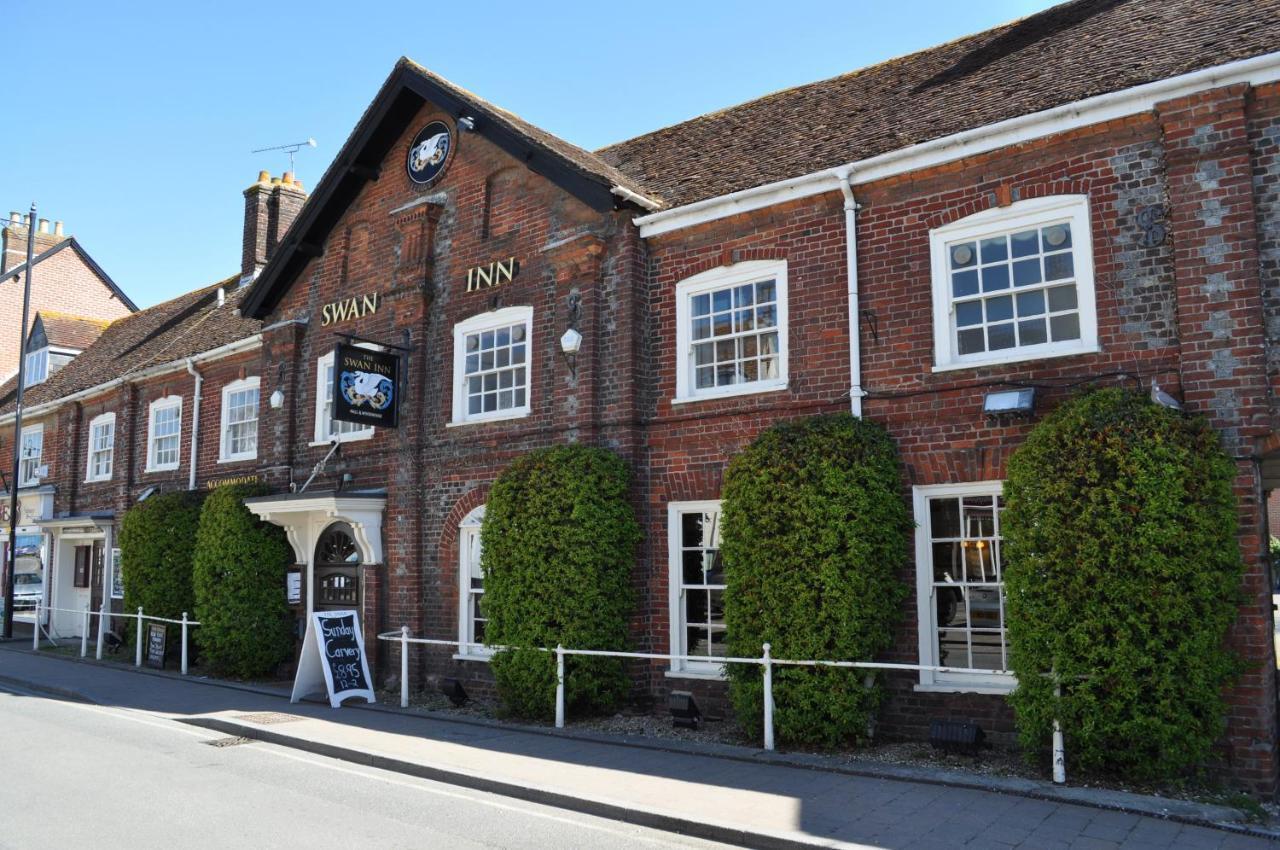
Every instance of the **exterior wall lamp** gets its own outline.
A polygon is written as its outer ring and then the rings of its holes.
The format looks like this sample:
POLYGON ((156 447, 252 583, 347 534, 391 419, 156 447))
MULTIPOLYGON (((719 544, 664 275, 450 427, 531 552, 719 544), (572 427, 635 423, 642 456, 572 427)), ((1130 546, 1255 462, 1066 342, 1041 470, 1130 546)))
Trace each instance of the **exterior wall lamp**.
POLYGON ((272 410, 277 410, 281 409, 284 403, 284 394, 281 388, 284 377, 284 363, 281 362, 278 370, 277 387, 269 397, 269 404, 272 410))
POLYGON ((576 379, 576 359, 584 338, 577 328, 580 314, 581 298, 579 294, 575 293, 570 295, 568 300, 569 326, 560 339, 560 345, 571 375, 576 379))

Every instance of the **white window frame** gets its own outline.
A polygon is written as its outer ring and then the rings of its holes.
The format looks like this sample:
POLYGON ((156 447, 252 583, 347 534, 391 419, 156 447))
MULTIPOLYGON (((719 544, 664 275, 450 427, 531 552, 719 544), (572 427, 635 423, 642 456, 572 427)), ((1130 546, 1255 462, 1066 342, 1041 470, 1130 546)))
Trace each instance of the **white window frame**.
POLYGON ((702 272, 679 282, 676 286, 676 395, 671 404, 780 391, 787 389, 789 370, 787 261, 783 260, 747 261, 702 272), (693 380, 691 302, 694 296, 710 291, 771 279, 775 280, 778 342, 779 373, 777 378, 712 388, 697 389, 693 380))
MULTIPOLYGON (((1097 352, 1098 345, 1093 248, 1088 195, 1057 195, 1016 202, 1007 207, 989 209, 930 231, 935 361, 933 372, 1028 361, 1097 352), (1080 339, 962 355, 957 352, 947 246, 955 242, 972 240, 1054 223, 1070 222, 1072 234, 1072 250, 1080 327, 1080 339)), ((1008 292, 1017 293, 1012 284, 1008 292)))
POLYGON ((183 399, 180 395, 171 395, 152 401, 149 406, 147 449, 145 473, 177 470, 181 466, 182 454, 182 415, 183 399), (156 462, 157 445, 158 439, 155 431, 157 418, 160 412, 177 407, 178 413, 177 447, 176 458, 172 463, 160 464, 156 462))
POLYGON ((534 327, 532 306, 513 306, 477 315, 456 324, 453 329, 453 398, 451 426, 455 426, 522 418, 530 415, 533 392, 534 327), (526 326, 525 387, 525 402, 523 406, 476 414, 467 414, 466 380, 465 365, 466 360, 465 339, 469 335, 521 323, 526 326))
POLYGON ((48 379, 50 346, 45 346, 25 353, 24 373, 24 387, 30 387, 42 383, 48 379), (41 368, 39 378, 33 378, 34 372, 33 363, 41 364, 41 368))
MULTIPOLYGON (((342 443, 371 439, 376 432, 373 425, 359 425, 355 423, 339 423, 324 412, 327 406, 333 402, 329 394, 332 390, 333 382, 326 373, 334 364, 334 353, 332 350, 317 359, 314 429, 314 438, 311 446, 328 445, 335 441, 342 443), (335 425, 339 430, 331 430, 335 425), (352 430, 340 430, 348 427, 352 430)), ((368 348, 372 350, 383 350, 367 344, 357 344, 357 347, 368 348)))
POLYGON ((17 484, 18 488, 38 486, 42 479, 34 474, 35 470, 43 465, 43 441, 44 423, 38 423, 22 427, 20 439, 20 450, 22 454, 19 467, 20 479, 17 484), (27 457, 25 453, 27 436, 38 437, 40 451, 32 457, 27 457), (29 469, 33 474, 26 474, 29 469))
POLYGON ((483 597, 484 590, 475 591, 470 584, 470 561, 473 548, 481 546, 481 529, 486 507, 482 505, 471 510, 458 525, 458 585, 459 591, 458 640, 461 645, 454 658, 460 660, 488 661, 495 652, 486 646, 467 645, 475 640, 474 623, 471 605, 473 597, 483 597))
MULTIPOLYGON (((991 480, 979 482, 933 485, 919 485, 912 487, 916 530, 917 624, 920 664, 924 666, 938 666, 939 662, 935 645, 937 608, 933 593, 932 537, 930 525, 929 499, 935 497, 998 496, 1003 493, 1003 480, 991 480)), ((1016 685, 1016 678, 1010 675, 975 673, 943 673, 922 669, 916 690, 955 693, 1008 694, 1016 685)))
POLYGON ((219 463, 226 463, 257 459, 257 433, 261 415, 260 376, 251 376, 228 383, 222 388, 220 422, 219 463), (232 394, 253 389, 258 395, 254 424, 255 438, 253 451, 235 453, 230 451, 231 441, 230 398, 232 394))
POLYGON ((85 483, 110 481, 114 472, 114 445, 116 414, 112 411, 95 416, 88 424, 88 434, 85 473, 85 483), (111 445, 107 448, 98 451, 95 447, 95 431, 102 426, 110 426, 111 445), (95 454, 105 452, 107 456, 105 473, 95 473, 95 454))
MULTIPOLYGON (((681 534, 681 516, 690 513, 714 511, 723 516, 721 499, 668 502, 668 532, 667 537, 670 641, 671 655, 687 655, 684 600, 683 595, 683 572, 681 534)), ((726 677, 724 662, 673 660, 666 675, 673 677, 721 680, 726 677)))

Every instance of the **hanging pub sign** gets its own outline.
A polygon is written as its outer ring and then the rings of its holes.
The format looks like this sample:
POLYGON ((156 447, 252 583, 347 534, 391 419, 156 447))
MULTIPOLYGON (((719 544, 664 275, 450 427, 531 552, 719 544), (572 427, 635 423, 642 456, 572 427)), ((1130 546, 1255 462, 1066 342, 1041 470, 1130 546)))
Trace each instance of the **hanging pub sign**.
POLYGON ((335 348, 334 358, 332 419, 369 426, 393 428, 398 426, 399 354, 372 350, 340 342, 335 348))
POLYGON ((309 618, 291 698, 294 704, 304 697, 326 692, 332 707, 338 708, 344 699, 363 696, 369 704, 375 701, 358 614, 355 610, 314 611, 309 618))

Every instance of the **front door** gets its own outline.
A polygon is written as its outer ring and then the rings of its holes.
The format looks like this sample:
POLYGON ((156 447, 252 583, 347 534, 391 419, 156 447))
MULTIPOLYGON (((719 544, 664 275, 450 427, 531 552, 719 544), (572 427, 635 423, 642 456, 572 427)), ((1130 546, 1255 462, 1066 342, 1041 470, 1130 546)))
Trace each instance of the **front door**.
POLYGON ((314 572, 315 599, 314 610, 352 609, 360 611, 360 553, 350 526, 345 523, 336 523, 326 528, 317 545, 314 572))

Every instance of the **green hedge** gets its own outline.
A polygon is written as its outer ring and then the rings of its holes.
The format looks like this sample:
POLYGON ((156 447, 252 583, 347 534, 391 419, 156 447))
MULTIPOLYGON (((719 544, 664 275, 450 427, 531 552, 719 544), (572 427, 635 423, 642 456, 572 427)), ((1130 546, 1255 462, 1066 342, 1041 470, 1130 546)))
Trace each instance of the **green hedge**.
MULTIPOLYGON (((148 614, 177 619, 186 611, 194 621, 196 608, 192 574, 194 546, 204 495, 198 491, 180 491, 158 494, 129 508, 122 520, 119 536, 125 611, 133 612, 140 606, 148 614)), ((126 641, 134 640, 135 629, 125 629, 126 641)))
MULTIPOLYGON (((516 460, 493 484, 483 524, 484 609, 488 618, 486 638, 489 643, 525 647, 565 647, 593 649, 625 649, 633 598, 629 581, 640 533, 629 499, 629 471, 623 460, 607 450, 579 445, 539 449, 516 460)), ((499 696, 510 715, 546 718, 554 714, 555 670, 554 655, 531 650, 499 651, 491 661, 499 696)), ((567 661, 566 703, 575 714, 611 710, 626 693, 629 684, 620 659, 569 657, 567 661)))
POLYGON ((1020 682, 1011 698, 1023 744, 1032 755, 1046 751, 1055 717, 1062 722, 1068 757, 1078 770, 1110 772, 1137 779, 1168 778, 1201 764, 1224 728, 1223 690, 1239 667, 1224 641, 1239 601, 1242 564, 1236 538, 1237 504, 1231 487, 1236 470, 1205 421, 1154 405, 1146 395, 1107 388, 1072 400, 1039 424, 1010 459, 1002 520, 1010 663, 1020 682), (1049 672, 1056 670, 1062 682, 1063 697, 1057 701, 1049 672))
MULTIPOLYGON (((899 576, 908 559, 911 521, 901 490, 899 458, 893 442, 880 426, 843 414, 810 418, 776 425, 763 432, 728 468, 723 491, 722 550, 726 577, 725 612, 730 656, 760 656, 763 642, 771 642, 774 658, 868 660, 891 645, 907 589, 899 576)), ((775 667, 773 677, 777 740, 800 745, 834 746, 863 741, 882 695, 878 682, 867 689, 862 671, 827 668, 775 667)), ((754 735, 761 734, 763 693, 761 668, 729 664, 730 694, 739 721, 754 735)))
POLYGON ((232 485, 216 488, 205 500, 195 540, 194 581, 197 617, 201 625, 194 630, 195 639, 205 659, 218 674, 247 678, 268 675, 291 654, 294 643, 293 623, 285 599, 285 567, 293 562, 293 555, 282 529, 256 519, 243 504, 243 498, 267 493, 261 485, 232 485))

